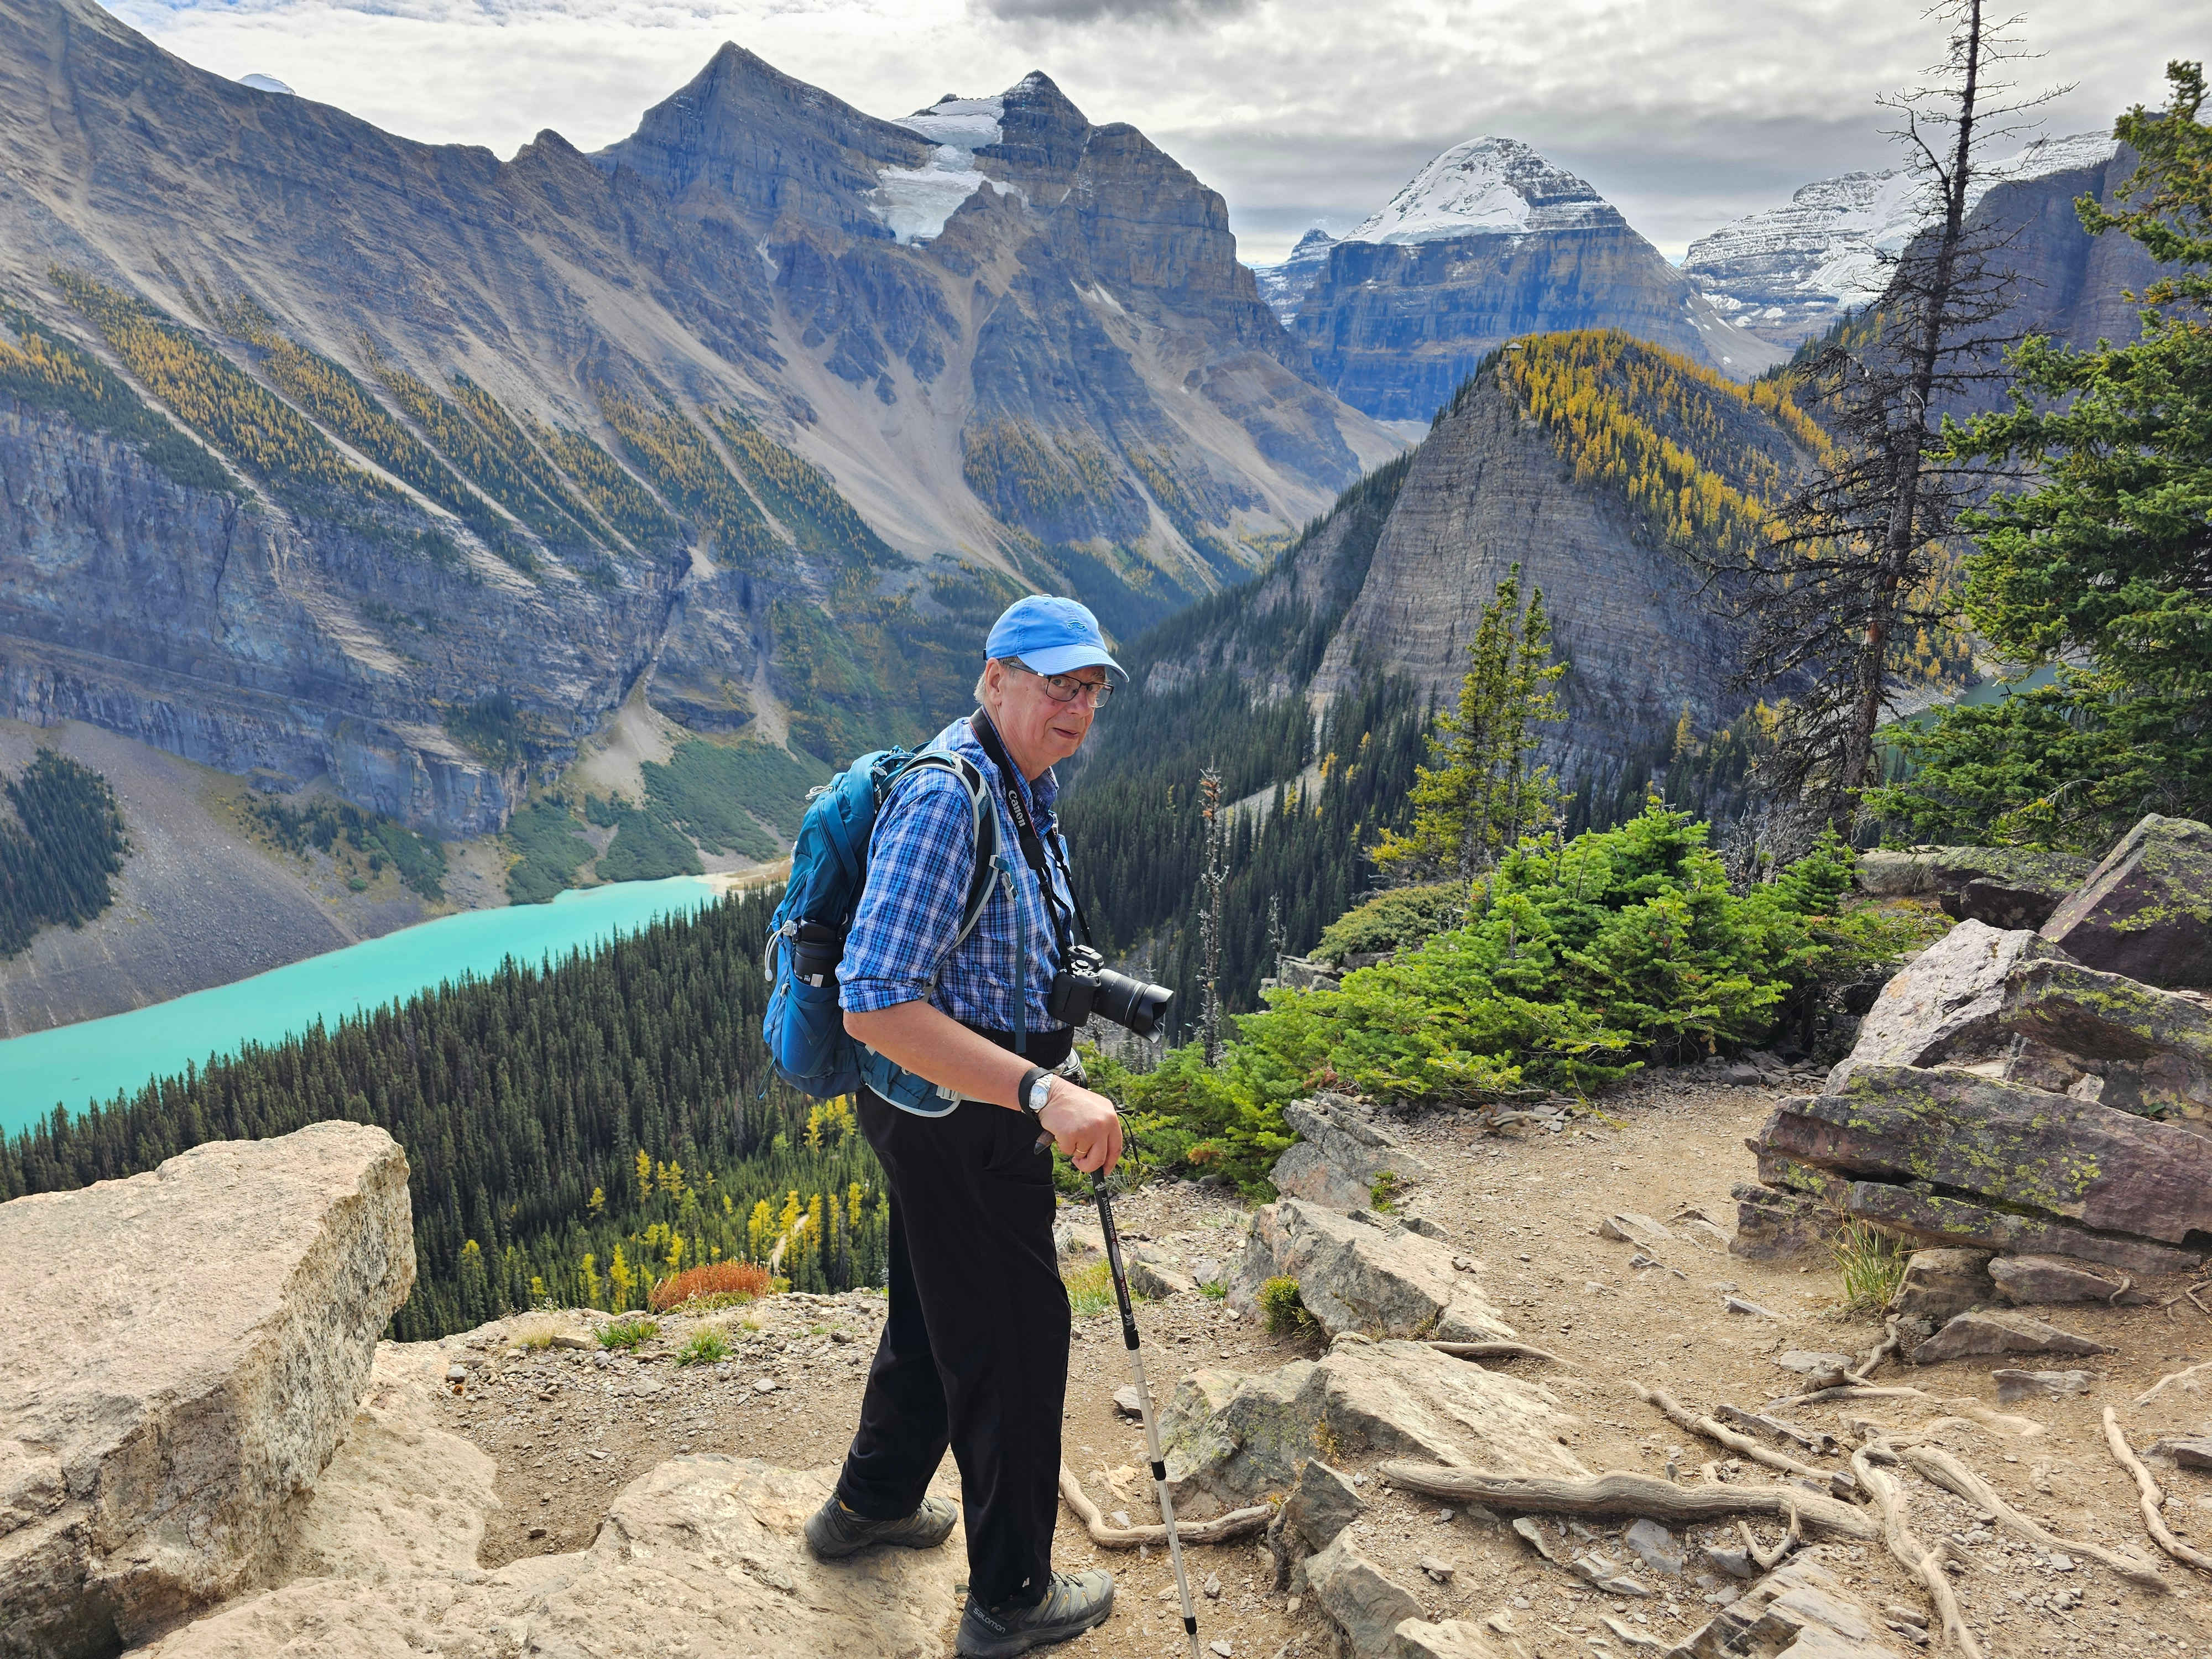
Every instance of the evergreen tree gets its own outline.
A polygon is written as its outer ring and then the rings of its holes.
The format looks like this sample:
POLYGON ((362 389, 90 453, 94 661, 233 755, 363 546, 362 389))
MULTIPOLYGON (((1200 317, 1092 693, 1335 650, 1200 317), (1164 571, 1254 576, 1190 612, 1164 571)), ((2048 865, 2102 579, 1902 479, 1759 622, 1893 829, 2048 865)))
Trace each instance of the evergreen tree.
POLYGON ((1457 710, 1438 714, 1429 743, 1431 763, 1419 769, 1411 794, 1414 812, 1412 830, 1401 836, 1386 828, 1373 854, 1377 864, 1417 879, 1442 872, 1469 880, 1556 810, 1560 793, 1548 768, 1534 761, 1539 726, 1564 719, 1554 688, 1568 665, 1553 659, 1551 628, 1540 589, 1532 590, 1525 611, 1520 605, 1520 567, 1516 562, 1497 588, 1468 647, 1470 666, 1463 679, 1457 710))
POLYGON ((1965 520, 1979 545, 1966 564, 1966 615, 1998 652, 2022 664, 2058 664, 2056 682, 1982 706, 1945 709, 1925 729, 1901 731, 1898 744, 1918 771, 1874 803, 1920 838, 1994 838, 2096 853, 2147 810, 2201 818, 2212 816, 2212 130, 2200 118, 2206 88, 2200 63, 2169 64, 2170 105, 2163 112, 2132 108, 2114 130, 2142 158, 2112 212, 2085 195, 2076 207, 2092 232, 2124 231, 2175 270, 2146 292, 2140 341, 2081 352, 2039 337, 2017 349, 2011 408, 1978 419, 1953 442, 1956 453, 1985 464, 2030 463, 2040 474, 2035 488, 1998 496, 1965 520))

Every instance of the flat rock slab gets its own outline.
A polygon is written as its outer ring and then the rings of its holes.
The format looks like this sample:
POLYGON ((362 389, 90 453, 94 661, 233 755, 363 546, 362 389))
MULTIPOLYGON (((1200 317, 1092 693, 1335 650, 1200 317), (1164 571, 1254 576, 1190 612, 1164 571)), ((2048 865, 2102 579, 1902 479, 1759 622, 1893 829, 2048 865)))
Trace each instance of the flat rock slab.
POLYGON ((522 1559, 501 1569, 303 1579, 224 1608, 143 1650, 145 1659, 383 1659, 401 1653, 434 1659, 487 1659, 495 1654, 550 1654, 569 1659, 663 1659, 673 1653, 744 1655, 747 1659, 939 1659, 957 1602, 954 1586, 967 1575, 959 1534, 936 1550, 875 1549, 834 1564, 815 1562, 803 1543, 802 1523, 833 1488, 835 1468, 799 1473, 722 1455, 697 1455, 662 1462, 621 1492, 591 1547, 579 1553, 522 1559))
POLYGON ((2017 1040, 2005 1069, 2006 1080, 2058 1092, 2085 1095, 2107 1106, 2204 1127, 2212 1116, 2212 1011, 2202 1002, 2128 977, 2065 962, 2045 961, 2026 964, 2008 980, 2001 1023, 2017 1040))
POLYGON ((1640 1244, 1674 1240, 1674 1232, 1654 1218, 1637 1212, 1623 1212, 1609 1214, 1598 1225, 1599 1237, 1617 1242, 1640 1244))
POLYGON ((1306 1200, 1290 1199, 1261 1208, 1227 1296, 1231 1306, 1242 1313, 1255 1308, 1261 1286, 1269 1279, 1285 1275, 1297 1280, 1304 1306, 1332 1337, 1346 1331, 1393 1336, 1422 1335, 1456 1341, 1511 1339, 1516 1335, 1468 1277, 1455 1271, 1451 1248, 1443 1243, 1401 1228, 1388 1231, 1306 1200))
POLYGON ((2193 821, 2151 814, 2139 821, 2043 926, 2041 935, 2086 965, 2120 974, 2158 986, 2212 986, 2212 827, 2193 821))
POLYGON ((2101 1230, 2122 1231, 2179 1244, 2193 1231, 2212 1228, 2212 1138, 2096 1104, 1960 1072, 1868 1066, 1855 1072, 1843 1093, 1784 1103, 1759 1133, 1761 1144, 1790 1157, 1838 1171, 1907 1182, 1917 1180, 2033 1208, 2101 1230))
POLYGON ((1559 1440, 1580 1423, 1541 1385, 1457 1359, 1417 1342, 1375 1342, 1349 1334, 1338 1339, 1322 1361, 1294 1361, 1272 1372, 1251 1374, 1204 1368, 1181 1379, 1161 1416, 1160 1428, 1170 1486, 1178 1512, 1199 1520, 1290 1492, 1325 1439, 1346 1456, 1371 1453, 1454 1465, 1578 1475, 1586 1473, 1559 1440))
POLYGON ((2033 1255, 1996 1259, 1988 1268, 1999 1296, 2013 1305, 2033 1305, 2076 1302, 2094 1302, 2116 1305, 2138 1305, 2150 1299, 2145 1293, 2131 1289, 2126 1276, 2098 1272, 2084 1265, 2059 1257, 2033 1255))
POLYGON ((2112 1267, 2141 1279, 2195 1269, 2203 1259, 2198 1252, 2179 1249, 2141 1238, 2094 1231, 2053 1218, 2034 1218, 1952 1198, 1880 1182, 1856 1181, 1846 1183, 1841 1205, 1846 1214, 1893 1232, 1936 1243, 1983 1249, 1994 1252, 2059 1255, 2112 1267))
POLYGON ((2011 1353, 2041 1353, 2062 1355, 2097 1355, 2117 1352, 2110 1346, 2067 1332, 2017 1313, 1971 1312, 1959 1315, 1910 1353, 1912 1364, 1922 1364, 1960 1358, 2011 1353))
POLYGON ((1389 1659, 1499 1659, 1511 1650, 1492 1639, 1482 1627, 1467 1620, 1451 1619, 1432 1623, 1421 1619, 1407 1619, 1395 1628, 1388 1651, 1389 1659))
POLYGON ((0 1655, 104 1653, 217 1600, 269 1570, 289 1545, 319 1477, 349 1428, 369 1379, 379 1335, 413 1284, 415 1264, 405 1156, 381 1128, 330 1121, 270 1140, 206 1143, 137 1177, 0 1204, 0 1513, 19 1522, 0 1539, 0 1655))
POLYGON ((1831 1072, 1825 1088, 1834 1093, 1860 1068, 1869 1066, 1929 1066, 1945 1061, 1995 1057, 2003 1047, 1998 1024, 2008 976, 2022 963, 2062 955, 2058 948, 2032 931, 1996 929, 1978 921, 1966 921, 1923 951, 1887 982, 1863 1020, 1852 1052, 1831 1072))
POLYGON ((2090 1392, 2094 1383, 2089 1373, 2081 1370, 2044 1371, 1999 1369, 1990 1374, 1997 1387, 1999 1404, 2012 1404, 2028 1398, 2062 1399, 2090 1392))

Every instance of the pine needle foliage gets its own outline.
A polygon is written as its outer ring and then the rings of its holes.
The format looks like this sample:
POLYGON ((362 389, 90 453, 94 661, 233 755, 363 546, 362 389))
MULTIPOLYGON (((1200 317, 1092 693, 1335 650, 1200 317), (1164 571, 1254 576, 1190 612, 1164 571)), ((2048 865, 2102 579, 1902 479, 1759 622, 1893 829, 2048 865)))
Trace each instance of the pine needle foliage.
POLYGON ((598 392, 600 410, 634 459, 663 497, 678 505, 710 543, 710 551, 719 562, 741 570, 763 571, 772 568, 782 546, 744 487, 732 476, 707 435, 672 403, 662 398, 648 403, 604 387, 598 392))
POLYGON ((682 550, 687 539, 682 525, 609 453, 581 431, 547 426, 525 415, 520 422, 535 444, 572 480, 593 512, 641 551, 669 557, 682 550))
POLYGON ((151 410, 123 380, 88 352, 47 330, 21 310, 0 303, 0 392, 34 407, 61 411, 82 427, 112 435, 137 448, 152 465, 185 488, 217 491, 231 489, 231 480, 216 460, 167 420, 151 410))
POLYGON ((714 412, 714 427, 757 497, 781 523, 802 552, 816 556, 831 565, 895 569, 904 562, 899 555, 877 535, 826 476, 800 456, 775 441, 750 416, 736 409, 723 409, 714 412))
POLYGON ((0 815, 0 961, 21 952, 46 925, 82 926, 105 912, 113 900, 113 882, 131 849, 121 811, 110 786, 99 773, 49 748, 40 747, 22 773, 0 785, 13 818, 0 815))
POLYGON ((1533 589, 1525 610, 1520 603, 1520 567, 1516 562, 1497 587, 1468 647, 1469 663, 1456 710, 1440 713, 1429 738, 1431 763, 1419 768, 1411 794, 1413 827, 1404 836, 1386 828, 1372 854, 1377 866, 1417 876, 1449 872, 1468 880, 1553 811, 1560 792, 1548 768, 1534 761, 1539 726, 1564 720, 1554 688, 1568 665, 1553 660, 1551 629, 1540 589, 1533 589))
POLYGON ((1951 708, 1895 736, 1913 775, 1875 797, 1872 807, 1914 838, 1997 840, 2098 854, 2144 812, 2212 817, 2212 127, 2203 119, 2205 83, 2200 63, 2169 64, 2170 104, 2163 112, 2134 107, 2114 130, 2142 158, 2113 210, 2085 196, 2076 206, 2090 230, 2131 235, 2167 268, 2143 297, 2142 334, 2136 343, 2080 351, 2034 337, 2014 352, 2011 405, 1948 435, 1960 463, 2032 470, 2032 486, 2002 493, 1961 520, 1978 547, 1966 562, 1966 613, 1998 654, 2021 665, 2056 664, 2055 684, 2014 690, 1995 703, 1951 708))
POLYGON ((82 274, 56 266, 49 275, 58 289, 96 328, 137 380, 191 428, 279 493, 301 486, 333 489, 375 501, 393 501, 398 493, 384 482, 352 464, 297 410, 155 307, 82 274))

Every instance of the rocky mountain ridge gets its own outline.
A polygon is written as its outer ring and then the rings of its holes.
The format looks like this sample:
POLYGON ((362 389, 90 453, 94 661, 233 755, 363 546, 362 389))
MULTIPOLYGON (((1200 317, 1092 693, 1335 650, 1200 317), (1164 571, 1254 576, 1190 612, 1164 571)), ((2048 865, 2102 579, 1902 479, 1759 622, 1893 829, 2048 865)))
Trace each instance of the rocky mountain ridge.
POLYGON ((1468 141, 1437 155, 1382 208, 1326 252, 1310 278, 1289 265, 1268 274, 1279 310, 1301 282, 1304 293, 1288 325, 1310 352, 1317 374, 1346 401, 1382 421, 1426 421, 1490 350, 1521 335, 1614 327, 1743 381, 1781 360, 1773 345, 1733 325, 1589 185, 1517 140, 1488 136, 1468 141))
MULTIPOLYGON (((1802 185, 1787 204, 1735 220, 1692 242, 1681 269, 1708 301, 1741 328, 1787 347, 1824 330, 1843 313, 1877 301, 1887 279, 1887 264, 1930 222, 1925 185, 1905 169, 1848 173, 1802 185)), ((1970 210, 1990 202, 1984 220, 2034 215, 2053 220, 2018 256, 2022 265, 2070 256, 2069 240, 2088 246, 2092 239, 2045 210, 2085 192, 2104 198, 2134 168, 2135 158, 2106 134, 2085 133, 2038 140, 2014 155, 1991 161, 1970 188, 1970 210)), ((2097 334, 2078 335, 2062 295, 2038 307, 2055 314, 2063 338, 2091 345, 2097 334)), ((2117 272, 2106 280, 2114 289, 2136 285, 2117 272)), ((2116 245, 2105 254, 2119 258, 2124 252, 2116 245)))
POLYGON ((1093 125, 1044 76, 895 124, 864 113, 731 46, 622 142, 588 157, 549 131, 505 163, 475 148, 412 144, 315 102, 243 87, 179 63, 84 0, 0 3, 0 140, 15 160, 0 196, 0 714, 41 723, 77 718, 283 788, 310 781, 443 837, 495 830, 635 693, 686 727, 840 752, 928 729, 962 695, 979 623, 1021 585, 1076 591, 1126 629, 1241 574, 1263 544, 1395 447, 1395 441, 1326 393, 1236 262, 1221 199, 1127 125, 1093 125))

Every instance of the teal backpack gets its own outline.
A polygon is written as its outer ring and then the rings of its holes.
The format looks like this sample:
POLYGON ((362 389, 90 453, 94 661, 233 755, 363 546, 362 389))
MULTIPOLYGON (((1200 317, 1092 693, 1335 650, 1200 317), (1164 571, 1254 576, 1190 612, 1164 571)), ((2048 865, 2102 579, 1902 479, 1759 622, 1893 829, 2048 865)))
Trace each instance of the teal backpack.
POLYGON ((762 1032, 777 1073, 791 1086, 814 1098, 832 1098, 866 1087, 910 1113, 934 1116, 952 1111, 959 1098, 853 1040, 844 1029, 836 974, 847 934, 865 887, 871 835, 883 806, 902 781, 925 770, 943 770, 957 778, 968 793, 975 825, 975 866, 954 949, 974 931, 996 879, 1012 895, 1012 866, 1002 848, 998 810, 979 769, 964 757, 944 752, 893 749, 865 754, 812 794, 794 845, 787 890, 773 919, 763 963, 771 988, 762 1032))

